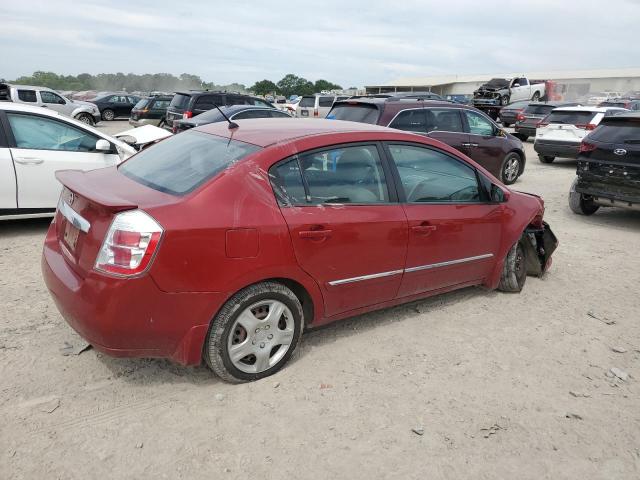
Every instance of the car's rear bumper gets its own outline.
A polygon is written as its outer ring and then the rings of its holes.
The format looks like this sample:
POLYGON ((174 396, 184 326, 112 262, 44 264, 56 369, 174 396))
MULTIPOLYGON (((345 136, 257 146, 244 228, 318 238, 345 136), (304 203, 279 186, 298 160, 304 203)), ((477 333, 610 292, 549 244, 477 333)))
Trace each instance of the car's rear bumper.
POLYGON ((112 356, 123 357, 165 357, 186 365, 198 365, 201 361, 202 349, 210 321, 224 300, 220 293, 169 293, 160 290, 149 274, 137 278, 123 279, 90 272, 83 278, 71 268, 59 247, 54 228, 50 228, 44 245, 41 265, 45 283, 60 313, 71 327, 98 350, 112 356))
POLYGON ((572 158, 577 158, 579 152, 580 142, 562 141, 549 141, 536 139, 534 146, 534 150, 539 154, 545 156, 572 158))
POLYGON ((536 128, 532 127, 522 126, 520 126, 516 124, 514 127, 515 132, 518 134, 523 135, 529 137, 535 137, 536 135, 536 128))

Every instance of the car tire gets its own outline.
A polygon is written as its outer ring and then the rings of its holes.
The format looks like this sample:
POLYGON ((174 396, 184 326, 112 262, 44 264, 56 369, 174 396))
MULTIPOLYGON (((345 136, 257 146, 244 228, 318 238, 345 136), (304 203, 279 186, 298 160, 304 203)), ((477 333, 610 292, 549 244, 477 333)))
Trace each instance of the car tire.
POLYGON ((94 125, 94 120, 92 116, 88 114, 84 113, 82 113, 76 116, 76 120, 77 120, 85 124, 92 126, 94 125))
POLYGON ((511 123, 506 122, 502 122, 503 127, 507 128, 511 126, 511 123))
POLYGON ((534 92, 534 93, 531 100, 534 102, 536 102, 540 101, 540 93, 538 92, 534 92))
POLYGON ((509 104, 510 97, 507 95, 500 97, 500 104, 501 106, 505 106, 509 104))
POLYGON ((166 124, 166 123, 164 118, 163 118, 159 121, 158 126, 160 128, 164 128, 166 124))
POLYGON ((579 215, 583 215, 588 216, 594 214, 600 207, 590 198, 584 197, 586 196, 576 191, 575 188, 577 183, 577 179, 575 179, 570 189, 569 196, 569 206, 572 212, 579 215))
POLYGON ((502 163, 500 171, 500 180, 506 185, 510 185, 514 183, 517 179, 521 173, 522 169, 522 159, 518 153, 514 152, 509 152, 505 157, 502 163))
POLYGON ((538 155, 538 157, 541 163, 549 164, 553 162, 555 159, 555 157, 553 156, 538 155))
POLYGON ((115 114, 113 110, 109 109, 104 109, 101 114, 101 118, 106 121, 110 121, 114 120, 115 116, 115 114))
POLYGON ((516 293, 521 291, 525 284, 527 275, 526 266, 526 251, 521 239, 509 251, 505 259, 498 289, 504 292, 516 293))
POLYGON ((301 303, 297 296, 288 288, 280 283, 269 281, 249 286, 237 293, 227 301, 214 318, 205 341, 204 359, 208 366, 222 379, 231 383, 238 383, 252 381, 272 375, 285 365, 299 344, 305 320, 301 303), (272 311, 278 317, 268 318, 272 311))

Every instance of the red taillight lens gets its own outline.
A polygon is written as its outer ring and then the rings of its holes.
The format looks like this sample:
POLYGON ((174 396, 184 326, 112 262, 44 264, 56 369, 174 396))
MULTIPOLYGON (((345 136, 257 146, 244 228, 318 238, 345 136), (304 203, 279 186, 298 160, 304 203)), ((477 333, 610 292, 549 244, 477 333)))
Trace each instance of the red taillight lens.
POLYGON ((102 272, 119 276, 130 276, 140 274, 148 268, 158 247, 163 231, 162 227, 148 214, 140 210, 131 210, 116 215, 106 235, 96 260, 95 268, 102 272))
POLYGON ((589 152, 594 150, 597 148, 596 145, 592 144, 588 142, 583 141, 580 145, 579 150, 580 153, 585 152, 589 152))
POLYGON ((193 112, 191 111, 185 111, 182 118, 184 119, 188 119, 193 117, 193 112))
POLYGON ((577 124, 573 125, 577 128, 580 128, 588 130, 593 130, 597 127, 596 126, 595 124, 588 123, 590 124, 577 124))
POLYGON ((537 127, 545 127, 549 125, 549 123, 547 122, 539 122, 537 125, 537 127))
POLYGON ((521 121, 525 120, 526 117, 525 117, 523 113, 518 113, 516 117, 517 121, 521 121))

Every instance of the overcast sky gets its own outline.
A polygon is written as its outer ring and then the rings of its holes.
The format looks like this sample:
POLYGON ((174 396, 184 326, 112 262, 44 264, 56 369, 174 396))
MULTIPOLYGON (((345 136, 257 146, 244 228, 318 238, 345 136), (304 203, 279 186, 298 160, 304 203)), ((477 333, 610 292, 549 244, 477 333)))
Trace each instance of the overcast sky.
POLYGON ((277 81, 289 72, 314 80, 324 78, 347 87, 386 82, 397 77, 573 69, 604 68, 640 66, 640 42, 636 41, 640 20, 640 2, 636 0, 522 0, 515 2, 506 0, 430 1, 403 0, 391 3, 366 0, 309 2, 272 0, 267 2, 175 0, 81 0, 19 0, 2 2, 0 21, 0 77, 11 79, 40 70, 66 74, 91 73, 191 73, 218 84, 236 82, 250 85, 265 78, 277 81))

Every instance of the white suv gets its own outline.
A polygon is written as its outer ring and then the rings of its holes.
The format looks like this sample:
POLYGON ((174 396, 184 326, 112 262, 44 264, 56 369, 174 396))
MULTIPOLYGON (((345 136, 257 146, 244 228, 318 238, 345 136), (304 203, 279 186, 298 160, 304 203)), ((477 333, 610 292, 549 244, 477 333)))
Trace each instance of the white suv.
POLYGON ((537 125, 534 147, 542 163, 552 163, 556 157, 577 158, 579 151, 580 145, 584 137, 598 125, 605 115, 614 115, 628 110, 614 107, 587 107, 580 106, 556 108, 537 125))
POLYGON ((328 95, 320 94, 302 96, 295 109, 295 116, 301 118, 325 118, 331 109, 335 101, 349 98, 346 96, 339 96, 331 94, 328 95))

